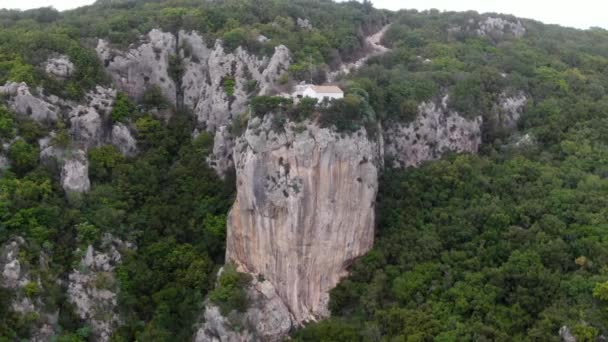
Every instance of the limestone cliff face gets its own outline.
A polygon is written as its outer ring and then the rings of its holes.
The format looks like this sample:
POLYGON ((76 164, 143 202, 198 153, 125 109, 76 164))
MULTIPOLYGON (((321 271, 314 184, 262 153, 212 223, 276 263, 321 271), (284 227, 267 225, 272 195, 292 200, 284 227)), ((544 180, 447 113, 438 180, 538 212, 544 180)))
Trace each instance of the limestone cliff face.
POLYGON ((197 334, 197 341, 280 341, 294 328, 328 316, 329 291, 347 274, 347 267, 372 247, 374 234, 374 205, 378 186, 377 179, 382 157, 381 143, 369 138, 363 129, 351 134, 341 134, 309 122, 297 124, 289 123, 278 129, 272 125, 272 115, 267 115, 264 119, 252 118, 244 135, 236 140, 234 150, 237 184, 237 197, 229 215, 226 258, 227 262, 235 264, 238 270, 253 275, 254 281, 247 290, 251 304, 240 320, 249 322, 250 327, 237 333, 232 330, 229 323, 213 305, 207 304, 204 324, 197 334))
POLYGON ((378 166, 381 160, 379 143, 368 138, 364 130, 351 134, 340 134, 310 123, 296 132, 294 124, 286 124, 284 133, 277 133, 270 128, 272 119, 268 116, 262 121, 256 118, 251 121, 245 135, 236 142, 234 158, 237 172, 237 197, 229 216, 226 260, 237 265, 240 270, 263 277, 273 284, 278 295, 287 306, 296 325, 328 316, 328 293, 347 272, 346 267, 356 258, 362 255, 372 247, 374 232, 374 206, 377 189, 378 166))
MULTIPOLYGON (((393 122, 387 125, 383 133, 386 158, 392 167, 405 167, 416 166, 425 161, 437 159, 449 152, 460 152, 477 153, 482 142, 482 130, 483 120, 481 116, 468 118, 448 108, 449 96, 445 95, 440 101, 427 101, 419 105, 417 117, 410 123, 393 122)), ((488 117, 493 117, 497 126, 508 129, 514 129, 527 101, 527 97, 521 92, 514 95, 502 94, 488 117)))
POLYGON ((384 132, 385 152, 393 167, 403 167, 416 166, 424 161, 437 159, 447 152, 477 152, 481 142, 481 135, 482 117, 467 119, 459 114, 448 109, 448 95, 439 102, 431 101, 420 104, 418 108, 418 115, 413 122, 406 124, 396 122, 388 125, 384 132))
POLYGON ((153 86, 159 87, 164 96, 174 104, 180 102, 194 113, 200 130, 205 130, 215 135, 217 147, 209 161, 219 174, 224 174, 232 165, 232 137, 227 129, 235 117, 246 111, 249 96, 254 94, 265 95, 276 91, 278 77, 286 71, 290 64, 289 50, 284 46, 277 46, 273 55, 269 57, 259 57, 239 47, 232 52, 224 49, 222 42, 218 40, 210 48, 207 41, 196 32, 180 31, 177 36, 155 29, 142 38, 138 46, 126 51, 114 49, 104 40, 100 40, 96 50, 117 86, 134 98, 141 98, 146 90, 153 86), (169 64, 170 56, 179 56, 184 72, 178 83, 170 77, 169 64))

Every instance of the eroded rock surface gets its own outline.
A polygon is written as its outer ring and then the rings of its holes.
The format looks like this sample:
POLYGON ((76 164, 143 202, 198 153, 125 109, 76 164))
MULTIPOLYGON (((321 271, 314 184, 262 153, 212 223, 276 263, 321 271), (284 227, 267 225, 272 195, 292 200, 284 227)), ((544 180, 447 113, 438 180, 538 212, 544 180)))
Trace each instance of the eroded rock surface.
MULTIPOLYGON (((267 115, 263 120, 256 118, 252 119, 243 137, 237 139, 234 150, 237 179, 237 198, 229 215, 226 260, 238 266, 238 270, 267 280, 290 313, 284 320, 290 320, 296 326, 328 316, 329 292, 347 272, 346 267, 356 258, 368 251, 372 247, 374 232, 374 206, 377 189, 378 166, 381 159, 379 143, 369 139, 364 129, 351 134, 339 134, 330 129, 321 128, 309 122, 299 129, 292 123, 287 123, 279 133, 271 129, 272 115, 267 115)), ((254 327, 262 323, 253 321, 254 327)))
POLYGON ((26 83, 19 83, 9 82, 3 86, 0 86, 0 94, 7 96, 7 102, 10 109, 19 114, 28 116, 34 120, 41 122, 55 122, 58 118, 58 106, 45 99, 40 96, 34 96, 26 83))
POLYGON ((81 260, 79 268, 74 270, 69 274, 68 293, 69 301, 74 304, 78 316, 90 324, 96 341, 108 341, 113 330, 120 321, 117 309, 117 287, 114 270, 122 259, 120 251, 133 247, 109 235, 105 235, 99 249, 95 249, 92 245, 88 246, 81 260))
MULTIPOLYGON (((233 138, 227 136, 230 132, 224 128, 231 124, 234 117, 247 111, 248 97, 253 94, 265 95, 277 92, 277 81, 290 65, 290 51, 284 46, 277 46, 272 57, 262 57, 256 56, 239 47, 233 51, 226 51, 219 40, 210 48, 202 36, 195 32, 180 31, 179 36, 153 29, 147 36, 143 37, 138 46, 127 51, 112 49, 106 41, 100 40, 97 47, 97 52, 118 87, 133 97, 141 98, 146 90, 152 86, 158 86, 165 97, 175 105, 180 99, 186 108, 192 110, 197 119, 199 129, 205 130, 216 136, 216 144, 221 145, 233 138), (178 85, 170 76, 168 67, 171 56, 181 57, 184 73, 178 85)), ((217 162, 213 165, 221 176, 232 164, 230 154, 218 147, 219 154, 215 154, 211 159, 217 162)))
MULTIPOLYGON (((30 332, 30 341, 35 342, 43 342, 51 340, 55 333, 55 328, 58 322, 58 312, 49 312, 45 310, 45 306, 40 297, 27 295, 25 290, 27 286, 34 285, 39 288, 42 286, 39 278, 32 277, 28 265, 20 260, 20 250, 26 246, 26 242, 22 237, 16 236, 0 247, 0 284, 13 292, 14 296, 11 306, 12 311, 20 315, 26 316, 32 314, 38 315, 38 319, 32 324, 30 332)), ((45 255, 40 255, 40 263, 44 264, 45 255)))
POLYGON ((233 311, 226 317, 222 315, 218 307, 208 302, 205 307, 203 326, 197 331, 194 342, 254 342, 258 341, 279 342, 291 331, 293 324, 292 318, 288 308, 278 295, 274 286, 267 280, 260 281, 253 279, 246 289, 249 304, 249 308, 243 313, 233 311), (239 330, 233 329, 236 325, 243 328, 239 330))
POLYGON ((90 191, 90 181, 88 175, 88 162, 85 151, 81 150, 77 150, 72 152, 70 156, 64 162, 61 171, 61 182, 63 189, 67 192, 82 193, 90 191))
MULTIPOLYGON (((127 124, 119 123, 111 123, 110 115, 117 93, 115 89, 99 86, 87 93, 81 102, 68 101, 52 95, 48 97, 41 88, 32 92, 26 83, 9 83, 0 87, 0 94, 5 95, 9 108, 17 114, 27 116, 43 124, 63 121, 63 127, 69 127, 69 143, 65 146, 57 146, 54 142, 57 133, 53 131, 47 136, 39 140, 40 150, 40 158, 45 164, 54 163, 61 169, 61 181, 65 190, 71 192, 85 192, 89 190, 90 184, 88 177, 88 165, 86 153, 90 148, 108 144, 114 145, 126 156, 134 156, 137 152, 137 144, 127 124)), ((8 162, 5 157, 0 157, 0 169, 8 167, 8 162)))
POLYGON ((519 39, 525 36, 527 30, 524 24, 519 19, 487 16, 477 19, 470 18, 465 24, 452 26, 447 29, 449 35, 453 37, 458 36, 463 34, 468 35, 473 35, 483 37, 487 37, 494 40, 513 39, 519 39))
POLYGON ((74 64, 70 60, 68 56, 63 55, 59 55, 54 57, 49 58, 44 65, 46 73, 57 78, 61 79, 65 79, 70 77, 73 73, 75 69, 74 64))
POLYGON ((384 132, 386 158, 392 160, 392 167, 401 167, 416 166, 425 161, 440 158, 445 152, 477 152, 481 142, 481 133, 482 117, 470 119, 465 118, 459 114, 448 109, 448 98, 446 95, 439 104, 435 101, 430 101, 420 104, 418 108, 418 115, 413 122, 406 124, 396 122, 388 125, 384 132))

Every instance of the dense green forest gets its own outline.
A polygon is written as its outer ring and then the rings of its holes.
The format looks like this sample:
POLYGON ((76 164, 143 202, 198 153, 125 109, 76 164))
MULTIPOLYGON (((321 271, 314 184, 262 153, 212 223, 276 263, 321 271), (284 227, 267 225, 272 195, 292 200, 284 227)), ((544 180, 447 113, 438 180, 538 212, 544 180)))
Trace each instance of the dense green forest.
MULTIPOLYGON (((313 69, 316 83, 324 82, 326 71, 359 57, 364 37, 391 22, 383 43, 393 51, 370 59, 365 67, 339 82, 352 96, 322 113, 321 124, 353 131, 361 125, 372 131, 378 122, 412 121, 418 103, 450 93, 449 107, 469 116, 484 116, 483 146, 479 155, 455 155, 414 168, 383 171, 378 202, 375 248, 352 266, 352 273, 330 295, 331 318, 293 333, 296 341, 559 341, 558 330, 566 324, 580 341, 594 341, 608 332, 608 31, 602 29, 576 30, 522 19, 528 33, 522 38, 449 32, 448 28, 482 18, 481 14, 402 11, 396 13, 374 9, 368 2, 334 3, 328 0, 123 1, 101 0, 92 5, 64 13, 48 8, 26 11, 0 10, 0 85, 8 81, 24 82, 69 99, 79 99, 96 84, 110 84, 95 53, 96 38, 106 38, 117 46, 128 46, 152 28, 196 30, 211 38, 222 38, 228 49, 240 46, 255 54, 268 55, 277 44, 285 44, 294 54, 288 77, 300 81, 313 69), (516 130, 505 130, 495 122, 491 112, 500 95, 523 92, 530 98, 516 130), (55 53, 68 55, 78 72, 64 83, 46 75, 40 64, 55 53), (296 18, 309 18, 313 30, 298 29, 296 18), (270 39, 262 44, 255 38, 262 34, 270 39), (531 143, 515 143, 526 134, 531 143)), ((219 178, 206 162, 214 141, 207 133, 192 139, 193 117, 185 110, 177 110, 167 123, 147 113, 145 103, 139 105, 120 95, 112 119, 129 120, 137 127, 138 157, 125 157, 111 145, 89 149, 91 192, 81 196, 67 196, 59 185, 59 169, 40 162, 38 140, 54 129, 58 145, 62 143, 61 124, 40 124, 0 107, 0 143, 16 139, 4 153, 12 167, 0 173, 0 245, 19 235, 28 240, 20 258, 42 282, 28 286, 28 297, 40 299, 50 312, 59 309, 60 341, 88 341, 91 330, 73 312, 57 279, 64 279, 82 256, 76 248, 100 244, 105 232, 135 243, 138 249, 130 250, 116 271, 122 325, 114 334, 112 341, 190 341, 203 302, 215 285, 217 269, 224 263, 226 216, 234 198, 234 177, 219 178), (49 260, 48 267, 39 266, 41 253, 49 260)), ((9 306, 15 293, 0 287, 0 342, 28 339, 37 316, 15 313, 9 306)), ((304 103, 280 113, 292 119, 310 115, 310 108, 304 103)), ((255 98, 251 107, 266 106, 273 98, 255 98)), ((235 291, 211 295, 220 298, 240 295, 235 291)))

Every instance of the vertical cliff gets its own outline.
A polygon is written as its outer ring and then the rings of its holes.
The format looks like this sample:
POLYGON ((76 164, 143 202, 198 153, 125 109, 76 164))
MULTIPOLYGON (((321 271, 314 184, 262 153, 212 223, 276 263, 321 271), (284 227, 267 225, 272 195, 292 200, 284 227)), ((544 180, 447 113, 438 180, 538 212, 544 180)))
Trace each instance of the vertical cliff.
MULTIPOLYGON (((353 260, 362 255, 372 247, 374 232, 374 206, 377 189, 378 166, 381 160, 379 142, 369 138, 363 129, 350 134, 343 134, 309 123, 296 125, 288 122, 282 129, 272 129, 272 115, 264 119, 254 118, 243 136, 236 141, 234 156, 237 178, 237 197, 229 215, 226 259, 240 270, 262 280, 257 288, 264 286, 266 292, 274 293, 287 308, 290 317, 283 317, 296 326, 328 316, 329 292, 347 272, 347 268, 353 260)), ((208 329, 210 336, 217 335, 217 329, 208 324, 202 330, 208 329)))

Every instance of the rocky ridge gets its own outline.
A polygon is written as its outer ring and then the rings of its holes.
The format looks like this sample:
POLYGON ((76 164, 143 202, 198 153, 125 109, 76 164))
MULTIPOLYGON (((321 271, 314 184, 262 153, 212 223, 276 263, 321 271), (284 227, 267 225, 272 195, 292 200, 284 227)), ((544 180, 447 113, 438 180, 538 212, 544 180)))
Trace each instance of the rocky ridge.
POLYGON ((231 143, 233 139, 228 129, 235 117, 247 111, 248 97, 253 94, 267 95, 277 91, 279 76, 286 71, 290 64, 289 50, 284 46, 277 46, 273 55, 269 57, 259 57, 239 47, 232 51, 227 51, 219 39, 210 47, 203 37, 196 32, 179 31, 177 35, 156 29, 141 39, 137 46, 125 51, 114 49, 104 40, 99 40, 96 50, 117 86, 134 98, 142 98, 146 90, 153 86, 159 87, 163 95, 174 105, 181 104, 193 113, 197 120, 199 130, 207 131, 216 137, 214 152, 209 160, 210 164, 221 176, 232 167, 231 143), (169 65, 171 59, 179 57, 184 71, 178 82, 171 77, 169 65))

